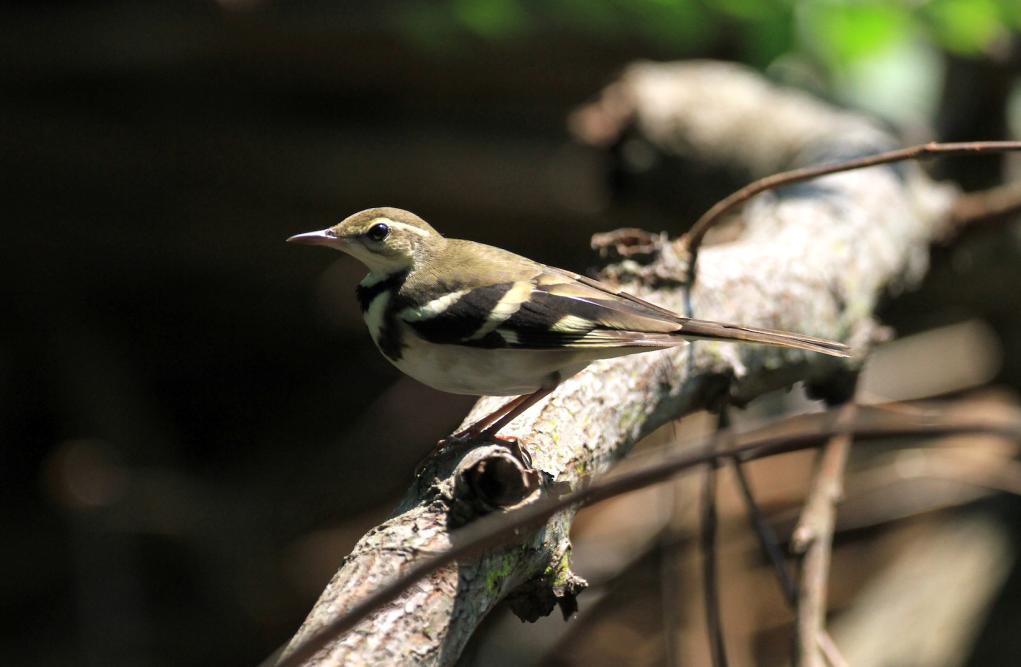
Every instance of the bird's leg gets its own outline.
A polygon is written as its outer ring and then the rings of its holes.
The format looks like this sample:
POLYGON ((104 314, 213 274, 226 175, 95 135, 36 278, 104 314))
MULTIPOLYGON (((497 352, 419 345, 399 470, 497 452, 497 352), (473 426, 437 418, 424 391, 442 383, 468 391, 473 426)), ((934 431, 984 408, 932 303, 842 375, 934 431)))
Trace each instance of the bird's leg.
POLYGON ((452 438, 459 440, 475 440, 479 438, 487 427, 529 398, 532 394, 525 394, 514 398, 508 401, 492 412, 476 421, 467 428, 453 435, 452 438))
MULTIPOLYGON (((529 398, 532 394, 527 394, 511 399, 492 412, 471 424, 468 428, 441 439, 437 443, 426 457, 422 459, 416 467, 416 476, 420 475, 430 456, 436 452, 474 444, 480 440, 487 427, 529 398)), ((524 462, 519 453, 520 449, 514 440, 515 456, 524 462)), ((504 438, 492 438, 504 442, 504 438)))
POLYGON ((531 458, 528 452, 521 447, 516 437, 503 437, 497 435, 500 430, 514 419, 536 403, 551 393, 559 384, 561 378, 559 373, 554 373, 546 379, 541 387, 531 394, 520 397, 504 407, 508 408, 504 414, 479 433, 479 437, 483 439, 496 440, 503 442, 526 468, 531 469, 532 465, 531 458))
POLYGON ((547 379, 539 389, 532 393, 518 398, 508 404, 506 412, 478 434, 480 438, 496 438, 496 434, 506 425, 533 405, 553 391, 558 385, 560 381, 560 373, 554 373, 547 379))
POLYGON ((496 410, 473 423, 468 428, 438 442, 433 452, 453 446, 469 444, 481 441, 493 441, 503 443, 527 469, 531 467, 531 459, 527 452, 520 447, 517 438, 497 435, 499 431, 511 421, 554 390, 560 382, 560 373, 552 373, 535 392, 516 397, 501 406, 496 410))

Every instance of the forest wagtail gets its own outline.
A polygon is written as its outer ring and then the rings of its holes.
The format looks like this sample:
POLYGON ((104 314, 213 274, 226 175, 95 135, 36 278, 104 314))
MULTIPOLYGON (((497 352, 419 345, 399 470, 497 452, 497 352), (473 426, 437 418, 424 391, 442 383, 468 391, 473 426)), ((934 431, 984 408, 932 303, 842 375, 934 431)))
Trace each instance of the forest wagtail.
POLYGON ((461 440, 492 439, 505 425, 592 361, 677 346, 690 339, 753 343, 800 349, 842 357, 849 356, 849 348, 841 343, 805 335, 687 318, 588 277, 539 263, 499 248, 466 240, 444 238, 419 216, 401 209, 383 207, 364 210, 327 229, 292 236, 288 242, 329 247, 353 256, 370 270, 357 288, 357 297, 373 341, 385 357, 405 374, 441 391, 460 394, 517 396, 454 437, 461 440))

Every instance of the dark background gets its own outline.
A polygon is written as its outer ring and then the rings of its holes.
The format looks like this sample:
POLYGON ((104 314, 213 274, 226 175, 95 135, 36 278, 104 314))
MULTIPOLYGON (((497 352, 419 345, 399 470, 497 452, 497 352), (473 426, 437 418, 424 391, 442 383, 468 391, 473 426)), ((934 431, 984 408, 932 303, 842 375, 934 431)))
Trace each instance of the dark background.
MULTIPOLYGON (((471 400, 437 393, 400 377, 370 345, 352 295, 361 267, 326 251, 286 246, 286 236, 331 225, 356 210, 383 204, 412 209, 447 235, 474 238, 578 271, 590 266, 589 235, 625 225, 679 233, 697 214, 741 181, 742 175, 717 173, 661 156, 636 162, 620 152, 585 148, 570 140, 566 118, 632 60, 704 57, 740 60, 842 103, 860 106, 881 98, 882 80, 862 83, 863 71, 894 72, 900 48, 925 55, 904 65, 914 80, 929 82, 930 100, 909 98, 876 110, 914 139, 1005 139, 1018 125, 1018 14, 1009 3, 986 3, 988 17, 947 2, 924 3, 924 9, 811 9, 808 2, 529 2, 510 0, 434 2, 138 2, 12 3, 0 8, 0 176, 4 205, 0 265, 0 653, 6 665, 251 665, 289 638, 333 569, 361 533, 384 516, 430 444, 457 424, 471 400)), ((1004 346, 1000 385, 1021 387, 1021 325, 1017 315, 1018 235, 1009 229, 982 236, 937 259, 937 270, 919 293, 890 303, 886 316, 905 333, 972 316, 991 322, 1004 346)), ((1003 179, 1003 159, 936 164, 937 173, 974 189, 1003 179)), ((1017 579, 1002 604, 1017 609, 1017 579)))

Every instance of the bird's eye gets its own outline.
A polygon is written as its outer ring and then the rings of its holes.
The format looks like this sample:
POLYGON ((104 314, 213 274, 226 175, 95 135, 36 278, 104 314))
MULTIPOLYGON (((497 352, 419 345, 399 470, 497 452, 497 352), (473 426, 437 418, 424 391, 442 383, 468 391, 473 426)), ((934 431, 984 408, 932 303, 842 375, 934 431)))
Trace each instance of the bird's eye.
POLYGON ((381 222, 375 224, 368 229, 366 236, 371 240, 377 242, 384 240, 390 234, 390 227, 386 224, 381 222))

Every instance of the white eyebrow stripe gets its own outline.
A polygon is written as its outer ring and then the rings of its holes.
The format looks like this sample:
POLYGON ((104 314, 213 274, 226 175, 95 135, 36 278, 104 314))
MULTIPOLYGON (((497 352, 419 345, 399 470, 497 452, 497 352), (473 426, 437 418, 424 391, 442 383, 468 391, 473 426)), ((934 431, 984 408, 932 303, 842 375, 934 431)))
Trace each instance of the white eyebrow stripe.
POLYGON ((460 299, 460 298, 470 290, 463 290, 452 292, 432 300, 425 304, 420 306, 410 306, 402 310, 399 314, 400 319, 409 322, 421 321, 433 318, 439 315, 460 299))
POLYGON ((499 327, 517 312, 523 303, 529 299, 534 286, 529 282, 515 282, 511 288, 497 303, 489 313, 485 322, 468 340, 475 340, 480 339, 499 327))
POLYGON ((392 220, 392 219, 381 217, 371 221, 370 225, 379 222, 383 222, 389 225, 390 227, 411 232, 423 237, 429 236, 428 232, 413 225, 392 220))

